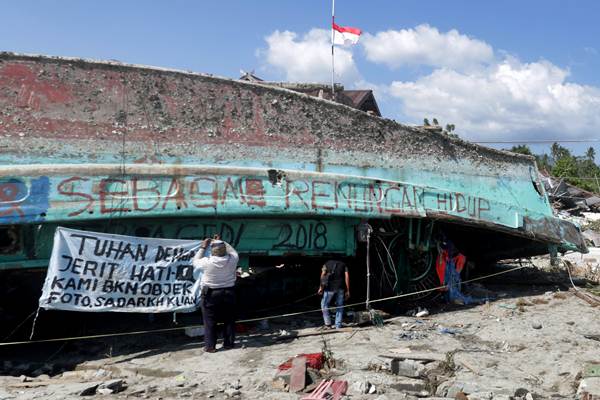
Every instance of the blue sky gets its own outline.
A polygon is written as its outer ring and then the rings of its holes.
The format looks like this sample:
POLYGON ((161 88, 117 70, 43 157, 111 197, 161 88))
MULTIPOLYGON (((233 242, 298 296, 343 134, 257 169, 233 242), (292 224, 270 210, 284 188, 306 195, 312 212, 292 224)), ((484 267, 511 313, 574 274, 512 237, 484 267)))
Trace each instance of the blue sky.
MULTIPOLYGON (((417 123, 427 116, 456 124, 459 135, 474 140, 570 138, 579 139, 600 138, 600 23, 600 1, 425 1, 370 1, 336 0, 336 19, 339 24, 359 27, 365 32, 357 46, 338 48, 336 58, 340 73, 335 78, 349 87, 369 87, 374 89, 385 116, 407 123, 417 123)), ((241 70, 255 70, 257 75, 270 80, 328 80, 328 30, 330 19, 330 1, 305 0, 301 1, 98 1, 3 1, 0 29, 0 50, 102 59, 177 68, 236 78, 241 70)), ((566 144, 579 152, 591 144, 566 144)))

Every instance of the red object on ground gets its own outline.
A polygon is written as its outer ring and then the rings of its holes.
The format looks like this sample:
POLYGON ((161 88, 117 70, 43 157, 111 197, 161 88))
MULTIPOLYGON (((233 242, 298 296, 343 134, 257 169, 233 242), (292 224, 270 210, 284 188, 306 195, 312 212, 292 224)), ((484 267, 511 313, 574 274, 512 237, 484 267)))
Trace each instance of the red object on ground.
POLYGON ((289 391, 293 393, 298 392, 304 389, 306 385, 306 366, 307 362, 305 357, 296 357, 292 360, 292 364, 289 387, 289 391))
POLYGON ((339 400, 346 392, 348 385, 347 381, 323 380, 319 384, 310 394, 302 398, 301 400, 339 400))
POLYGON ((305 357, 307 363, 307 367, 319 370, 323 367, 324 359, 323 353, 311 353, 309 354, 300 354, 287 360, 287 361, 279 365, 278 368, 279 371, 284 371, 290 369, 292 366, 292 362, 294 358, 305 357))

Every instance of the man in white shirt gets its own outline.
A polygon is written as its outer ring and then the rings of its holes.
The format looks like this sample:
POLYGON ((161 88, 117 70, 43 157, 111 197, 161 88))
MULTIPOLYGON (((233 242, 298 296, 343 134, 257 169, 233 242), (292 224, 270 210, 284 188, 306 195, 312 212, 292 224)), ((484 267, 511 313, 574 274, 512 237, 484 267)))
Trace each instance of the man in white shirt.
POLYGON ((236 270, 239 257, 235 249, 226 242, 220 240, 204 239, 198 252, 194 257, 193 262, 194 269, 201 270, 203 274, 201 280, 201 306, 203 317, 205 333, 205 352, 216 352, 217 330, 217 322, 222 322, 224 326, 224 336, 223 349, 229 349, 234 347, 235 333, 235 309, 236 305, 235 292, 236 270), (210 255, 206 256, 206 250, 210 246, 210 255))

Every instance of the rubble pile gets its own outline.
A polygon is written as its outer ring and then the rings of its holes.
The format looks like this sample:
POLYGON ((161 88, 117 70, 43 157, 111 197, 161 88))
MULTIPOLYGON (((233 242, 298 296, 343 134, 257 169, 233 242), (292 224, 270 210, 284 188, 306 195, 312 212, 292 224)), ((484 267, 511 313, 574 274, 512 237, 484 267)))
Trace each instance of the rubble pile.
POLYGON ((589 212, 600 213, 600 196, 567 183, 562 179, 549 176, 543 177, 544 188, 555 210, 559 210, 564 215, 576 215, 582 212, 589 212))
POLYGON ((569 268, 577 275, 593 282, 600 283, 600 196, 567 183, 562 179, 546 176, 542 178, 545 188, 556 214, 560 217, 570 221, 580 228, 588 249, 588 253, 569 252, 561 256, 565 268, 569 268))

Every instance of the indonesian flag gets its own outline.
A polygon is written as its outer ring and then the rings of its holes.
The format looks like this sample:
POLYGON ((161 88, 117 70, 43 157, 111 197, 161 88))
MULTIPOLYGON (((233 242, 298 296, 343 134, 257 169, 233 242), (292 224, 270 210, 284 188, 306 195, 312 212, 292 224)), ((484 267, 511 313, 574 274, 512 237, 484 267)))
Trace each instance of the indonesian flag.
POLYGON ((339 26, 334 22, 332 23, 333 35, 333 43, 338 45, 355 44, 357 43, 362 32, 359 28, 339 26))

